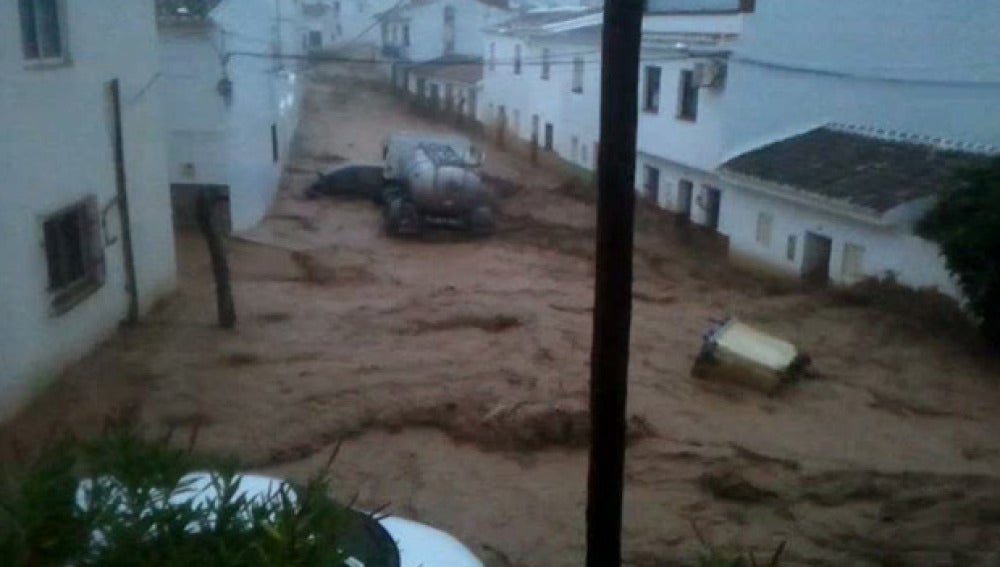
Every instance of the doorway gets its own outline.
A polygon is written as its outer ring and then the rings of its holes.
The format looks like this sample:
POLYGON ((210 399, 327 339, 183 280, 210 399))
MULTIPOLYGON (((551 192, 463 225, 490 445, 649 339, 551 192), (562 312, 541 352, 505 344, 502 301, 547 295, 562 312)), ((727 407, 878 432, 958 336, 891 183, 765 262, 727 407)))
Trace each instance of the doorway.
POLYGON ((706 204, 705 208, 706 212, 706 220, 705 225, 713 230, 717 230, 719 225, 721 202, 721 190, 710 187, 705 187, 705 192, 706 204))
POLYGON ((801 278, 807 282, 819 285, 825 285, 829 280, 829 270, 832 247, 832 240, 828 237, 811 232, 806 232, 804 242, 801 278))
POLYGON ((678 183, 677 211, 679 214, 678 219, 684 222, 690 221, 692 207, 693 189, 693 182, 682 178, 678 183))

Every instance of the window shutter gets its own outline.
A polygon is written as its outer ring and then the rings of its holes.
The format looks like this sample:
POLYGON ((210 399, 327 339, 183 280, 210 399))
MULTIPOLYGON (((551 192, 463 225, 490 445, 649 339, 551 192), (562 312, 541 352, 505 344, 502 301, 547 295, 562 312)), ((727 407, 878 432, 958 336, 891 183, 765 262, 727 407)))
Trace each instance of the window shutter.
POLYGON ((104 285, 106 278, 106 271, 100 209, 96 196, 90 196, 85 200, 84 205, 80 210, 81 242, 83 248, 88 280, 89 279, 99 285, 104 285))

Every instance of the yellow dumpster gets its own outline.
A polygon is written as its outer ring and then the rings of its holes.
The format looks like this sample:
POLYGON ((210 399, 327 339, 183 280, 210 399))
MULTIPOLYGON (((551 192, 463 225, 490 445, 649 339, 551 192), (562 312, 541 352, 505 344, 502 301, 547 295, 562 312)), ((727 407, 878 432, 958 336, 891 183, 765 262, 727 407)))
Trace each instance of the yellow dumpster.
POLYGON ((733 317, 717 323, 705 334, 701 351, 692 369, 692 375, 701 379, 736 383, 768 393, 773 393, 785 383, 802 375, 809 364, 808 356, 801 354, 795 346, 788 342, 753 328, 733 317))

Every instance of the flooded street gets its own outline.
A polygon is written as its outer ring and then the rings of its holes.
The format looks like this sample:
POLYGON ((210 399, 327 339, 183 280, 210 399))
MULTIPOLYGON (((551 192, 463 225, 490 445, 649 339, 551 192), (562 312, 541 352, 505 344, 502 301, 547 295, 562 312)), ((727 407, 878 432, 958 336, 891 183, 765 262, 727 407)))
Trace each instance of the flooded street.
MULTIPOLYGON (((197 449, 237 454, 256 470, 302 479, 324 464, 337 443, 344 442, 332 468, 338 497, 442 527, 464 541, 491 566, 569 567, 582 564, 588 433, 587 415, 595 210, 586 192, 512 154, 488 147, 486 171, 502 183, 498 233, 483 240, 444 230, 419 240, 392 240, 382 232, 380 211, 369 202, 301 198, 316 171, 347 160, 377 162, 384 137, 398 130, 450 130, 416 116, 381 87, 349 78, 350 68, 331 66, 312 70, 298 138, 276 205, 262 225, 227 241, 239 320, 235 331, 216 329, 211 271, 200 235, 179 233, 180 290, 136 328, 122 330, 9 425, 3 436, 29 446, 59 427, 95 432, 108 414, 185 438, 197 430, 197 449)), ((803 291, 797 286, 742 272, 663 213, 643 208, 638 217, 629 414, 632 438, 627 459, 625 546, 628 565, 647 567, 692 562, 701 548, 695 530, 717 545, 747 546, 762 556, 785 540, 792 565, 986 565, 1000 545, 1000 387, 997 362, 977 356, 963 334, 914 294, 883 307, 859 292, 803 291), (697 381, 688 374, 710 320, 729 314, 794 342, 812 356, 816 375, 773 397, 697 381)))

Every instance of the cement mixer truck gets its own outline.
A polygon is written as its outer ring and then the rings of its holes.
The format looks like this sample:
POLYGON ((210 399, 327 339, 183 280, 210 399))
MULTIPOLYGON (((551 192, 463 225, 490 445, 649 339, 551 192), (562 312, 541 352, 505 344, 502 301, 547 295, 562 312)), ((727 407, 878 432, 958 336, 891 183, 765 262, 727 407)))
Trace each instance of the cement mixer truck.
POLYGON ((483 161, 482 154, 466 139, 462 137, 420 133, 400 133, 389 137, 385 143, 383 153, 385 164, 384 176, 385 184, 382 195, 383 216, 386 232, 391 235, 419 235, 429 225, 458 227, 479 235, 490 234, 494 228, 494 197, 489 188, 484 185, 478 171, 483 161))

